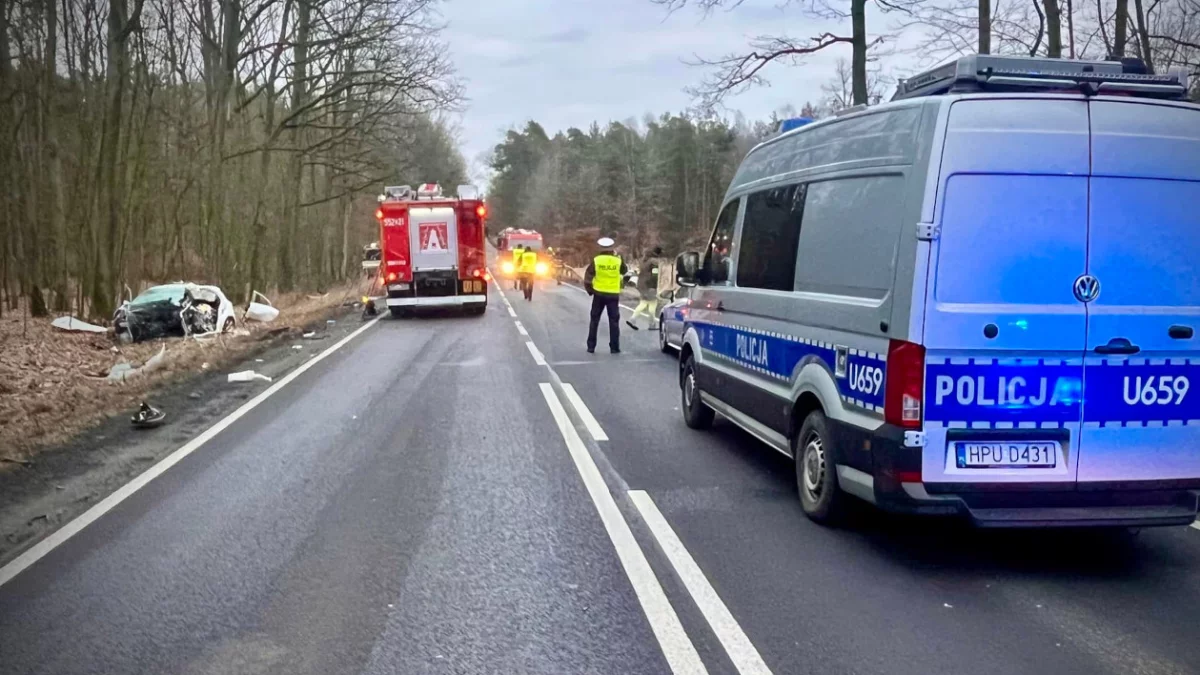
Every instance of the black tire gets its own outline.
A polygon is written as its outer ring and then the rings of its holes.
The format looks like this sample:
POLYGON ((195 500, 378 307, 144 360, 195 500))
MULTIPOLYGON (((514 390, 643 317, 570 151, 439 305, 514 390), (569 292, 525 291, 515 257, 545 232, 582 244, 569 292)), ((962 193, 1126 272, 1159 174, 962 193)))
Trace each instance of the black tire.
POLYGON ((660 314, 658 321, 658 334, 660 350, 664 353, 671 353, 672 349, 668 343, 666 337, 664 316, 660 314))
POLYGON ((481 316, 485 313, 486 309, 486 305, 480 305, 478 306, 472 306, 467 308, 466 313, 470 316, 481 316))
POLYGON ((408 317, 408 313, 407 308, 401 307, 389 307, 390 314, 393 319, 402 319, 408 317))
POLYGON ((823 524, 834 524, 844 517, 850 496, 842 491, 838 482, 834 459, 838 454, 824 414, 818 409, 808 414, 793 441, 797 487, 802 508, 807 517, 815 522, 823 524))
POLYGON ((694 359, 690 355, 681 367, 681 407, 685 421, 689 428, 701 430, 708 429, 714 421, 715 411, 700 401, 700 389, 696 381, 696 376, 694 359))

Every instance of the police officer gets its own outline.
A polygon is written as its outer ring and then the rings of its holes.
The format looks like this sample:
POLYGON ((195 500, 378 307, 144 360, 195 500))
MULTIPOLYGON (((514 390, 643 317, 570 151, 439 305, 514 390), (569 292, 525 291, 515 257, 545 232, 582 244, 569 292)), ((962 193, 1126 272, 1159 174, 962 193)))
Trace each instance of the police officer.
POLYGON ((520 282, 526 300, 531 301, 532 297, 536 272, 538 255, 533 249, 526 247, 520 257, 520 262, 517 269, 520 282))
POLYGON ((597 332, 600 316, 607 310, 609 327, 609 344, 611 353, 620 353, 619 340, 619 298, 624 279, 628 272, 626 264, 614 252, 615 241, 605 236, 597 241, 601 250, 587 267, 584 278, 584 286, 592 297, 587 345, 587 352, 594 353, 597 340, 597 332))

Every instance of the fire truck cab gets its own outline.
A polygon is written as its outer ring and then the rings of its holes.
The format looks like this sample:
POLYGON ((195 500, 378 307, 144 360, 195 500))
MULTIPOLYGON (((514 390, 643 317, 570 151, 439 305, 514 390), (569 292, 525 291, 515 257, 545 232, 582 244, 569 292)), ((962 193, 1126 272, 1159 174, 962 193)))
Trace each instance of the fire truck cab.
POLYGON ((393 317, 403 317, 416 308, 436 307, 461 307, 470 314, 483 315, 487 305, 487 285, 485 217, 488 211, 474 186, 459 186, 456 197, 446 197, 438 184, 423 184, 414 192, 410 186, 385 187, 376 214, 380 229, 381 261, 379 273, 387 295, 386 303, 393 317))
POLYGON ((515 262, 511 257, 511 252, 518 247, 528 248, 540 252, 543 247, 543 238, 541 234, 533 230, 514 228, 507 228, 502 230, 497 238, 497 248, 500 262, 499 275, 504 278, 515 278, 516 274, 515 262))

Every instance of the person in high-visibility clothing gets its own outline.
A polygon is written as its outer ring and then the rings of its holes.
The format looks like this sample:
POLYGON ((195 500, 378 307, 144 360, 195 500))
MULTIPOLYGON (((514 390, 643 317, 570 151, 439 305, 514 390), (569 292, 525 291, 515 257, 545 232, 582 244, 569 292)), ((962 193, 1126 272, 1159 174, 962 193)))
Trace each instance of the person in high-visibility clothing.
POLYGON ((519 272, 521 256, 524 251, 524 246, 518 245, 512 249, 513 277, 513 290, 517 290, 520 288, 519 283, 519 272))
POLYGON ((610 352, 614 354, 620 353, 619 336, 619 302, 620 294, 628 268, 621 258, 614 253, 615 241, 605 236, 597 241, 601 250, 587 267, 584 278, 585 288, 592 297, 587 344, 587 352, 594 353, 597 340, 597 333, 600 316, 606 310, 608 315, 610 352))
POLYGON ((517 267, 520 284, 526 300, 531 301, 532 297, 538 257, 536 251, 527 247, 521 255, 519 263, 517 267))

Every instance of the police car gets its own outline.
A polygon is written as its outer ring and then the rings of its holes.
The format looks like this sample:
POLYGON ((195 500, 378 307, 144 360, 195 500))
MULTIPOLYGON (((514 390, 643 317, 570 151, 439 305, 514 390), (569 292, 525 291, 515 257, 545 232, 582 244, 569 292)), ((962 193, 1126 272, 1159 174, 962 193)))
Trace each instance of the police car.
POLYGON ((1200 286, 1200 106, 1189 103, 1186 73, 1146 74, 1137 62, 1090 62, 973 55, 905 81, 890 103, 803 126, 757 146, 745 157, 728 190, 707 250, 678 257, 680 283, 695 284, 679 363, 686 424, 706 428, 718 412, 795 461, 801 505, 814 521, 837 518, 851 495, 891 510, 930 514, 963 514, 982 526, 1086 526, 1181 525, 1195 521, 1200 486, 1200 286))

